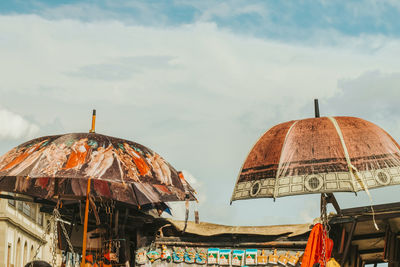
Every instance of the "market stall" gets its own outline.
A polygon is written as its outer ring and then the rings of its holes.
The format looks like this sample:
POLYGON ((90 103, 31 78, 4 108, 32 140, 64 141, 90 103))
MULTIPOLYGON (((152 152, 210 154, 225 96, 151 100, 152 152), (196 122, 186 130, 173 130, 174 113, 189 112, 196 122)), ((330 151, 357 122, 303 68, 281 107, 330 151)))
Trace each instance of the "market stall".
POLYGON ((264 265, 278 264, 282 266, 298 266, 307 241, 308 235, 311 229, 309 224, 266 226, 228 226, 202 222, 198 224, 194 222, 187 222, 186 230, 184 221, 158 220, 159 227, 154 235, 138 234, 138 249, 136 253, 136 264, 140 266, 183 266, 212 265, 229 266, 264 265))
POLYGON ((400 202, 373 206, 373 210, 370 206, 346 209, 342 209, 341 215, 333 215, 330 219, 330 224, 332 228, 331 235, 337 245, 333 252, 342 266, 355 267, 359 267, 370 264, 388 263, 389 267, 400 266, 400 202), (373 212, 377 224, 380 230, 377 231, 373 225, 373 212))

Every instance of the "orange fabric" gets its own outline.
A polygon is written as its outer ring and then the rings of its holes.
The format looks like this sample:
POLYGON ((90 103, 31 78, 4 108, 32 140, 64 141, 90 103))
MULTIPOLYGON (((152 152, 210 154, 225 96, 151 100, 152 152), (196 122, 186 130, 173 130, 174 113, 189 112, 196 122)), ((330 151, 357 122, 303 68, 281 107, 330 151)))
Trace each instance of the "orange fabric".
POLYGON ((307 244, 303 257, 301 267, 312 267, 314 264, 319 262, 321 267, 325 267, 325 263, 330 258, 333 247, 333 242, 331 239, 327 238, 326 231, 324 230, 322 225, 318 223, 313 228, 310 234, 307 244), (323 247, 325 243, 326 250, 325 257, 325 262, 322 254, 323 247))
POLYGON ((45 142, 43 141, 31 147, 25 151, 20 155, 16 157, 9 163, 0 170, 1 171, 3 171, 11 168, 25 160, 29 156, 37 150, 38 150, 40 146, 45 142))
POLYGON ((86 262, 93 263, 93 255, 88 255, 85 257, 86 261, 86 262))
POLYGON ((125 149, 129 154, 132 158, 136 166, 139 173, 139 174, 143 176, 148 174, 150 172, 150 168, 147 163, 138 152, 136 152, 133 148, 126 144, 124 144, 124 147, 125 149))
POLYGON ((106 253, 103 255, 105 259, 107 259, 109 262, 111 259, 110 252, 106 253))
POLYGON ((145 160, 141 157, 140 156, 137 152, 133 151, 134 156, 132 158, 135 163, 140 174, 141 175, 145 175, 150 171, 150 167, 147 164, 145 160))
POLYGON ((62 169, 68 169, 73 168, 79 165, 83 165, 85 162, 87 154, 90 148, 88 144, 85 141, 85 143, 81 145, 84 146, 85 150, 83 151, 78 148, 76 150, 72 150, 71 154, 70 154, 66 164, 64 168, 62 169))

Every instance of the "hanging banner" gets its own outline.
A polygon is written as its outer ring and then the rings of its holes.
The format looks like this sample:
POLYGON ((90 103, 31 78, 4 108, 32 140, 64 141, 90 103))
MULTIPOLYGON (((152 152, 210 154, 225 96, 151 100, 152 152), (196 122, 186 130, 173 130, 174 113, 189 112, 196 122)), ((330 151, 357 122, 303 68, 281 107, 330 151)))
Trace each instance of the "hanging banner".
POLYGON ((208 248, 207 264, 209 265, 213 265, 218 264, 219 254, 219 248, 210 248, 209 250, 208 248))
POLYGON ((206 264, 207 262, 207 249, 203 248, 199 248, 197 249, 196 258, 196 263, 199 264, 206 264))
POLYGON ((174 247, 173 252, 173 262, 178 263, 180 263, 184 261, 185 250, 182 248, 178 247, 174 247))
POLYGON ((257 264, 260 265, 266 265, 268 262, 268 257, 265 250, 263 249, 264 250, 260 250, 258 255, 257 258, 257 264))
POLYGON ((185 263, 189 263, 190 264, 195 262, 196 258, 196 252, 195 248, 186 248, 185 253, 184 259, 185 263))
POLYGON ((231 265, 231 250, 229 249, 221 249, 219 253, 219 265, 231 265))
POLYGON ((256 249, 246 249, 246 253, 245 262, 246 265, 256 265, 257 263, 257 258, 258 250, 256 249))
POLYGON ((244 264, 244 257, 245 251, 243 250, 233 250, 232 257, 232 266, 243 266, 244 264))

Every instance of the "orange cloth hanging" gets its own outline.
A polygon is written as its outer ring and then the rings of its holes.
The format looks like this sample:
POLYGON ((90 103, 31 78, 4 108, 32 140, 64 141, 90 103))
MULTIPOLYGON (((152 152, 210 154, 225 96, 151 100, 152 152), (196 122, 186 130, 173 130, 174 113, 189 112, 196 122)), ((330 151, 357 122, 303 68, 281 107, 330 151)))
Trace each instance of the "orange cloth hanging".
POLYGON ((333 247, 333 241, 327 237, 327 234, 321 223, 317 223, 313 228, 310 234, 303 257, 301 267, 312 267, 315 263, 319 263, 321 267, 325 267, 325 263, 329 260, 333 247), (323 247, 325 243, 325 261, 323 255, 323 247))
POLYGON ((85 263, 85 267, 93 267, 93 259, 94 261, 93 255, 86 255, 85 259, 86 259, 85 263))

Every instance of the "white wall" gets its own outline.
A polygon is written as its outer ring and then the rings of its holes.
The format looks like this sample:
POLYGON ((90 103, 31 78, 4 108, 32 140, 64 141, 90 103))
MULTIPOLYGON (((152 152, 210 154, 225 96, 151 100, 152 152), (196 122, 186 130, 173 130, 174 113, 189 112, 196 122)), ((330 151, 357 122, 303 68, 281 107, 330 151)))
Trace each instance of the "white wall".
MULTIPOLYGON (((9 243, 11 245, 10 258, 9 262, 10 266, 19 267, 31 260, 39 246, 41 247, 38 254, 37 258, 47 261, 51 261, 50 244, 50 239, 49 235, 44 235, 47 219, 45 215, 43 226, 40 226, 35 219, 30 218, 21 212, 15 207, 8 204, 8 200, 0 200, 0 216, 2 220, 0 231, 0 236, 4 237, 0 243, 0 251, 3 251, 3 255, 2 260, 0 257, 0 266, 7 266, 8 250, 9 243), (17 251, 17 243, 19 239, 21 248, 19 254, 17 251), (41 240, 43 238, 48 241, 45 245, 41 245, 41 240), (26 243, 26 258, 24 263, 24 247, 26 243), (20 266, 15 265, 20 262, 20 266)), ((36 207, 36 215, 38 217, 39 207, 36 207)))

